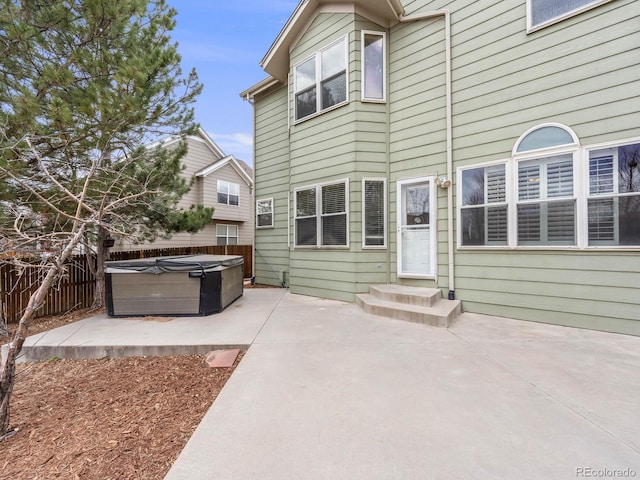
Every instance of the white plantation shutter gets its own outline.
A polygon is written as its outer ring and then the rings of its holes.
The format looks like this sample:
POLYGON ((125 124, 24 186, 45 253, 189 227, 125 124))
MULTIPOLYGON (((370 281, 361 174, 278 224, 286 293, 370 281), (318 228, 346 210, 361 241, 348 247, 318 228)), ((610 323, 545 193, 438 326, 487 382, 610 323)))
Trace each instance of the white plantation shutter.
POLYGON ((573 159, 569 160, 557 163, 551 163, 547 164, 547 175, 546 179, 547 185, 547 198, 562 197, 569 197, 573 195, 573 159))
POLYGON ((518 217, 517 215, 518 226, 517 230, 518 234, 518 241, 520 244, 535 243, 539 242, 541 238, 540 207, 540 203, 534 203, 532 204, 524 204, 518 206, 518 217))
POLYGON ((602 155, 589 158, 589 179, 590 195, 610 193, 614 193, 614 162, 613 155, 602 155))
POLYGON ((573 155, 563 155, 553 157, 520 162, 518 169, 518 199, 519 203, 517 212, 518 230, 518 244, 523 245, 575 245, 576 231, 576 202, 574 198, 574 182, 573 155))
POLYGON ((589 242, 609 242, 615 240, 617 231, 615 205, 618 199, 610 198, 602 199, 590 199, 588 203, 588 216, 589 242))
POLYGON ((521 165, 518 170, 518 196, 519 200, 523 200, 540 199, 540 165, 535 164, 533 165, 521 165))
MULTIPOLYGON (((566 201, 550 202, 546 205, 547 209, 547 239, 549 243, 573 243, 575 238, 575 201, 566 201)), ((573 161, 570 157, 570 159, 559 162, 548 163, 546 167, 547 172, 546 179, 547 198, 568 197, 573 197, 573 161)))
POLYGON ((501 207, 487 207, 487 242, 492 243, 507 243, 508 229, 507 206, 503 206, 501 207))
POLYGON ((486 198, 487 203, 496 203, 505 202, 506 196, 506 174, 504 165, 495 166, 486 168, 486 183, 487 187, 486 198))
POLYGON ((565 243, 573 243, 575 238, 575 203, 572 199, 571 201, 554 202, 550 202, 546 205, 547 209, 547 242, 560 244, 565 243))

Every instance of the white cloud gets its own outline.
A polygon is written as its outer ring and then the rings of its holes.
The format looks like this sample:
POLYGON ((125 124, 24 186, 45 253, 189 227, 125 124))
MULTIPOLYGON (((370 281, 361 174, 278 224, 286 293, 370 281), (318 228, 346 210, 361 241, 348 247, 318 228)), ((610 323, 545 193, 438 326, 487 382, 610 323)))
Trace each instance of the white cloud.
POLYGON ((214 133, 208 132, 209 135, 225 154, 233 156, 248 163, 249 165, 253 166, 253 138, 252 134, 239 132, 237 133, 214 133))

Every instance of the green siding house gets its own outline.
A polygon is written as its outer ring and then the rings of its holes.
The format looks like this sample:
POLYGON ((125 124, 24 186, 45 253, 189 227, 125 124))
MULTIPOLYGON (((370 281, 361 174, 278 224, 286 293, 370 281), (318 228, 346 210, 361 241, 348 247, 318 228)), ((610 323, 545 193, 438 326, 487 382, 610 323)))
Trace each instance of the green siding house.
POLYGON ((268 78, 240 94, 253 105, 255 122, 256 282, 289 286, 292 292, 353 302, 376 285, 439 288, 444 298, 459 300, 465 311, 640 335, 640 27, 640 10, 636 0, 440 0, 302 0, 260 63, 268 78))

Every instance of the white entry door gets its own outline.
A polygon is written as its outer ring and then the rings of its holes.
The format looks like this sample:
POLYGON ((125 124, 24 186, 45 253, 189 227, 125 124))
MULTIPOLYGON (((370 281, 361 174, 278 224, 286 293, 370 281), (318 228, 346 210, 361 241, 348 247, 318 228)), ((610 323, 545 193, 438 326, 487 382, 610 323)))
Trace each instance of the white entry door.
POLYGON ((398 277, 413 278, 435 278, 435 216, 436 208, 434 179, 430 177, 397 181, 397 206, 398 216, 397 223, 398 267, 398 277))

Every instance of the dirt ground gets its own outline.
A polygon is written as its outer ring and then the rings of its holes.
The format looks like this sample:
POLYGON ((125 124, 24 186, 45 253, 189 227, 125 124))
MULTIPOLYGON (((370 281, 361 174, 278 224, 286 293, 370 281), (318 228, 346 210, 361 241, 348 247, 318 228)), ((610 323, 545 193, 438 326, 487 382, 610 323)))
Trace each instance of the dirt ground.
MULTIPOLYGON (((0 480, 80 479, 87 480, 162 479, 165 475, 243 356, 241 352, 232 368, 210 368, 205 363, 203 355, 84 360, 53 359, 45 362, 18 364, 16 380, 10 406, 11 410, 10 427, 16 433, 0 441, 0 480)), ((76 321, 96 313, 86 310, 66 315, 36 319, 29 325, 28 336, 76 321)), ((8 337, 0 337, 0 344, 7 343, 8 337)), ((9 325, 9 330, 13 332, 15 325, 9 325)))

